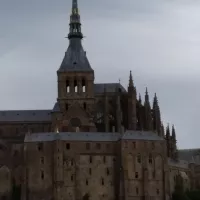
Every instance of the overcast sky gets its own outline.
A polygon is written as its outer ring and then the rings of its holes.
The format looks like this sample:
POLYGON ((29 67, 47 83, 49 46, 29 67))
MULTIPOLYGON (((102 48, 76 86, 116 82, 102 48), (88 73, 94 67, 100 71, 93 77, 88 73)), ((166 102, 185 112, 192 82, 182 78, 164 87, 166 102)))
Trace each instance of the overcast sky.
MULTIPOLYGON (((196 0, 79 0, 83 34, 86 36, 83 42, 89 60, 95 72, 95 82, 118 82, 120 77, 122 85, 127 88, 129 71, 132 70, 137 92, 144 96, 145 87, 147 86, 152 100, 156 91, 158 98, 164 123, 175 124, 179 148, 191 148, 200 147, 200 131, 199 127, 200 111, 200 66, 200 22, 200 1, 196 0)), ((1 0, 0 15, 0 98, 0 109, 51 109, 56 101, 57 93, 57 80, 56 71, 60 65, 68 45, 67 39, 69 18, 72 0, 1 0)))

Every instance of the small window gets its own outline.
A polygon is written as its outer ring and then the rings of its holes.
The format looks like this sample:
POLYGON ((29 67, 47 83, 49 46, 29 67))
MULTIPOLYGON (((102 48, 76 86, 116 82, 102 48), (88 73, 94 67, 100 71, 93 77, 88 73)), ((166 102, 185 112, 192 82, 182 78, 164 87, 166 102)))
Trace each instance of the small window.
POLYGON ((91 168, 89 168, 89 169, 89 173, 91 176, 92 172, 91 168))
POLYGON ((86 143, 86 149, 89 150, 90 150, 90 143, 86 143))
POLYGON ((73 183, 74 178, 72 174, 71 176, 71 180, 73 183))
POLYGON ((86 179, 86 185, 88 185, 88 179, 86 179))
POLYGON ((44 164, 44 157, 41 157, 40 162, 41 160, 41 164, 44 164))
POLYGON ((87 106, 87 105, 84 101, 83 106, 84 110, 86 110, 87 106))
POLYGON ((71 165, 72 167, 74 163, 72 159, 71 161, 71 165))
POLYGON ((158 188, 156 191, 156 192, 158 196, 160 192, 158 188))
POLYGON ((106 163, 106 156, 103 156, 103 162, 106 163))
POLYGON ((109 175, 110 175, 110 172, 108 168, 106 170, 106 174, 109 175))
POLYGON ((101 185, 104 185, 104 180, 105 179, 101 178, 101 185))
POLYGON ((107 151, 108 150, 110 149, 110 144, 106 144, 107 151))
POLYGON ((149 163, 152 164, 153 163, 153 159, 151 153, 149 156, 149 163))
POLYGON ((38 151, 43 151, 43 143, 38 143, 38 151))
POLYGON ((141 155, 139 153, 137 156, 137 162, 140 163, 141 163, 141 155))
POLYGON ((70 143, 67 143, 66 145, 66 149, 69 150, 70 148, 70 143))
POLYGON ((138 172, 135 172, 135 178, 137 179, 139 177, 138 172))
POLYGON ((86 91, 86 84, 84 78, 82 81, 82 92, 85 93, 86 91))
POLYGON ((101 144, 99 143, 97 143, 96 146, 97 149, 100 149, 101 148, 101 144))
POLYGON ((136 147, 136 142, 133 142, 132 145, 133 145, 133 149, 137 148, 136 147))
POLYGON ((66 92, 69 93, 70 91, 70 89, 69 80, 66 80, 66 92))
POLYGON ((92 163, 92 156, 89 157, 89 162, 92 163))
POLYGON ((139 190, 137 186, 136 188, 136 195, 140 194, 139 193, 139 190))
POLYGON ((74 80, 74 92, 77 93, 78 91, 77 80, 74 80))
POLYGON ((65 108, 66 106, 66 111, 67 111, 69 107, 68 103, 66 103, 65 108))
POLYGON ((41 170, 41 179, 44 180, 44 172, 45 171, 41 170))

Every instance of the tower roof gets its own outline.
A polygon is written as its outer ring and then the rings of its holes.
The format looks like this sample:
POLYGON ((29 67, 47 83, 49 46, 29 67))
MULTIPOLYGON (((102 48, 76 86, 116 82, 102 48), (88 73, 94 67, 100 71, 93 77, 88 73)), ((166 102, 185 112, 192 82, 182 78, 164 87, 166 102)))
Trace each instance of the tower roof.
POLYGON ((69 32, 68 37, 69 41, 69 45, 64 57, 64 58, 58 71, 59 72, 64 72, 71 71, 71 72, 75 71, 79 72, 78 71, 84 72, 93 71, 87 58, 86 53, 83 48, 82 45, 81 41, 83 37, 81 30, 80 15, 79 16, 78 5, 77 0, 72 0, 72 11, 70 17, 69 32))

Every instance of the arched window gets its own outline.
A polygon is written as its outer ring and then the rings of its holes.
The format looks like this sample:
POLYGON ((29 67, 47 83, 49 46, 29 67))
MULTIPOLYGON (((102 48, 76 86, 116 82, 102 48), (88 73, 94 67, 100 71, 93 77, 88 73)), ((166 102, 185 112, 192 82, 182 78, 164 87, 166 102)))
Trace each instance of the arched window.
POLYGON ((153 163, 153 159, 152 154, 149 154, 149 163, 152 164, 153 163))
POLYGON ((69 93, 70 91, 70 89, 69 80, 66 80, 66 92, 69 93))
POLYGON ((83 106, 84 110, 86 110, 87 106, 85 102, 84 101, 83 106))
POLYGON ((78 89, 77 80, 74 80, 74 90, 76 94, 78 91, 78 89))
POLYGON ((68 103, 67 102, 65 106, 66 110, 67 111, 69 107, 68 103))
POLYGON ((140 163, 141 163, 141 155, 139 153, 137 156, 137 162, 140 163))
POLYGON ((82 92, 85 93, 86 91, 86 86, 85 79, 83 79, 82 82, 82 92))

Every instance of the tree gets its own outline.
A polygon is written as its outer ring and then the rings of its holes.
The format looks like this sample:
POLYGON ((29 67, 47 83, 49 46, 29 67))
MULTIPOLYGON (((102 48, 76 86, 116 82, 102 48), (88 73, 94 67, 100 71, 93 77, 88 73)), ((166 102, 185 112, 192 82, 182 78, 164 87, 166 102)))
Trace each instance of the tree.
POLYGON ((186 193, 188 197, 192 200, 199 200, 200 198, 200 190, 197 190, 193 191, 189 191, 186 193))
POLYGON ((172 200, 190 200, 190 199, 185 193, 183 183, 183 179, 180 174, 176 176, 176 178, 175 189, 172 195, 172 200))
POLYGON ((14 179, 13 178, 12 189, 12 200, 20 200, 21 198, 21 187, 17 185, 16 184, 14 179))

